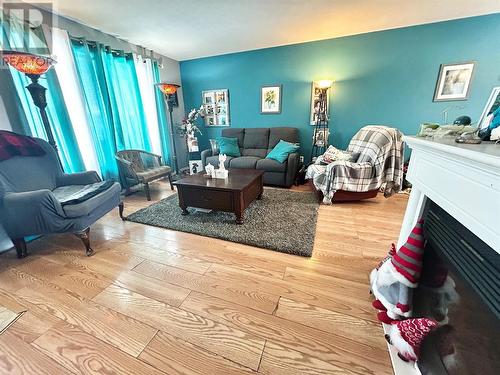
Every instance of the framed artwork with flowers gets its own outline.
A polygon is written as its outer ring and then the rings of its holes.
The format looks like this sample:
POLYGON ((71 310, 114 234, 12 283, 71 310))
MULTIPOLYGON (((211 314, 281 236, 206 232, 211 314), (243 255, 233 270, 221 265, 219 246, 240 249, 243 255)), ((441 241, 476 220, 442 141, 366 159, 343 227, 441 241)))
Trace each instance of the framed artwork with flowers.
POLYGON ((266 86, 261 86, 261 114, 277 114, 281 113, 282 85, 270 85, 266 86))

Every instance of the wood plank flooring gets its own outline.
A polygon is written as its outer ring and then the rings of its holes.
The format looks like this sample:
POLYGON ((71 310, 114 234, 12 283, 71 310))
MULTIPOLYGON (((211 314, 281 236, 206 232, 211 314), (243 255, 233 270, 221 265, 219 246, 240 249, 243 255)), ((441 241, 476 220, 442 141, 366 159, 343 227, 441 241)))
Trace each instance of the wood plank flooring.
MULTIPOLYGON (((92 227, 91 238, 96 254, 86 258, 81 242, 70 234, 45 236, 28 245, 32 256, 18 261, 13 250, 0 255, 0 305, 24 313, 0 338, 0 374, 241 374, 392 374, 392 369, 381 326, 376 320, 368 290, 368 275, 397 239, 408 196, 398 195, 389 199, 380 196, 373 200, 320 207, 313 256, 304 258, 210 238, 122 221, 116 211, 108 214, 92 227)), ((141 192, 125 198, 125 215, 149 204, 141 192)), ((153 201, 172 194, 166 182, 151 184, 153 201)), ((307 186, 300 186, 295 190, 307 190, 307 186)))

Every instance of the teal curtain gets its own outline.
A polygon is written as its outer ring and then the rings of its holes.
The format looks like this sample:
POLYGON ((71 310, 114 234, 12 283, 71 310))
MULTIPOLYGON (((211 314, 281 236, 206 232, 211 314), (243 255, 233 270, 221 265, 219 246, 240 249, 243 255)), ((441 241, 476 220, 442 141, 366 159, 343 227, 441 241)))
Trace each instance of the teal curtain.
POLYGON ((108 93, 104 73, 104 69, 98 51, 99 46, 91 50, 86 42, 72 41, 72 49, 79 79, 85 101, 85 105, 91 134, 94 142, 94 148, 101 171, 103 179, 110 180, 118 180, 118 170, 114 156, 117 150, 113 121, 113 116, 108 98, 108 93))
POLYGON ((118 172, 114 156, 117 151, 124 149, 138 149, 151 151, 151 147, 147 127, 137 76, 132 55, 114 51, 98 43, 86 41, 82 39, 72 39, 72 48, 76 67, 82 89, 84 94, 86 107, 97 156, 104 178, 118 180, 118 172))
MULTIPOLYGON (((167 118, 167 111, 165 103, 165 98, 163 93, 159 89, 155 89, 158 119, 162 148, 163 156, 164 160, 167 165, 172 165, 170 157, 171 153, 170 146, 170 137, 167 118)), ((153 60, 152 66, 153 72, 153 76, 155 83, 161 83, 160 75, 159 66, 157 62, 153 60)))
POLYGON ((101 59, 112 112, 116 140, 118 149, 138 149, 151 151, 151 148, 147 126, 136 72, 132 55, 118 52, 112 52, 107 48, 99 48, 99 54, 101 59))
MULTIPOLYGON (((46 87, 47 106, 46 110, 54 137, 59 150, 59 154, 63 165, 64 171, 68 173, 84 171, 85 169, 75 136, 73 129, 58 80, 54 70, 52 69, 42 76, 39 83, 46 87)), ((18 96, 25 114, 28 125, 23 128, 29 129, 29 135, 45 139, 47 138, 39 110, 33 103, 33 101, 26 87, 31 81, 28 77, 14 69, 10 68, 11 75, 17 92, 12 94, 18 96)), ((15 40, 17 45, 23 45, 22 40, 31 37, 25 34, 21 23, 12 20, 8 23, 2 23, 2 35, 4 42, 15 40)), ((4 45, 5 50, 10 47, 4 45)))

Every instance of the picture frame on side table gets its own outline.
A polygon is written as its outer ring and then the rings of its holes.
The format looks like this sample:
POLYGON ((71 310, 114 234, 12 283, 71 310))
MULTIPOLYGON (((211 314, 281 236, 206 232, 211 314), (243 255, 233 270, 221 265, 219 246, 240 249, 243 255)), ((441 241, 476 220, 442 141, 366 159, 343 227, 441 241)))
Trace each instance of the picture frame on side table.
POLYGON ((436 84, 433 101, 435 102, 444 101, 467 100, 470 92, 470 88, 474 72, 475 62, 469 62, 450 64, 441 64, 438 77, 436 84))
POLYGON ((261 87, 261 114, 281 114, 282 98, 282 85, 280 84, 278 85, 267 85, 261 87))
POLYGON ((500 86, 498 86, 493 88, 488 100, 482 113, 478 123, 478 129, 482 129, 489 126, 492 119, 493 114, 500 106, 500 86))
POLYGON ((230 126, 230 117, 229 94, 228 89, 219 89, 217 90, 210 90, 202 91, 202 102, 205 114, 204 118, 205 126, 230 126))
MULTIPOLYGON (((492 136, 492 130, 500 128, 500 86, 498 86, 493 88, 485 107, 478 122, 479 137, 484 140, 490 139, 492 140, 497 138, 492 136)), ((499 130, 495 130, 496 133, 499 130)))
POLYGON ((189 160, 189 174, 192 175, 196 174, 202 171, 203 171, 202 161, 200 160, 189 160))

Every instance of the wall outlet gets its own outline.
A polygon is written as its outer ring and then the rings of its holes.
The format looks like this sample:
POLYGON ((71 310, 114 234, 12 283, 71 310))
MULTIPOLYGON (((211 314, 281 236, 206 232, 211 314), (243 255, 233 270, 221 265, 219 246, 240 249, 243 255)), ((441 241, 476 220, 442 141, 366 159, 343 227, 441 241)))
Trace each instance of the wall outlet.
POLYGON ((304 161, 304 156, 302 155, 299 156, 299 160, 302 164, 304 161))

